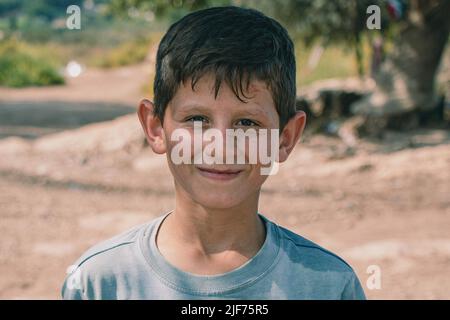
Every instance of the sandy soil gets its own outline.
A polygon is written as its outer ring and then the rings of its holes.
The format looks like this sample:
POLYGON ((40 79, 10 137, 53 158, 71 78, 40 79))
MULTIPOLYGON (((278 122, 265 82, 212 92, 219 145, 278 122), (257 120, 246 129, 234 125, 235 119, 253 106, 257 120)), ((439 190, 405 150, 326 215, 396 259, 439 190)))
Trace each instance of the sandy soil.
MULTIPOLYGON (((260 211, 271 219, 337 253, 354 267, 370 299, 450 299, 450 132, 443 130, 417 130, 413 132, 389 133, 383 141, 359 141, 353 155, 349 154, 340 139, 321 135, 307 136, 276 175, 270 178, 263 188, 260 211), (366 287, 367 267, 377 265, 381 271, 381 289, 370 290, 366 287)), ((7 137, 0 140, 0 298, 13 299, 25 298, 58 299, 66 268, 90 246, 137 224, 145 222, 171 209, 173 205, 172 181, 163 157, 154 155, 144 144, 137 117, 133 113, 110 121, 95 123, 83 122, 61 126, 55 130, 35 132, 31 139, 7 137)), ((41 111, 39 120, 23 123, 19 120, 31 116, 26 107, 11 108, 11 103, 27 102, 29 107, 43 100, 63 101, 60 108, 64 108, 86 89, 84 104, 117 103, 133 107, 141 82, 128 83, 120 99, 110 98, 122 83, 113 77, 109 86, 103 85, 97 93, 91 92, 98 78, 86 88, 69 90, 73 97, 64 102, 63 92, 46 94, 42 89, 13 90, 0 88, 0 111, 17 120, 16 126, 42 128, 47 119, 45 111, 41 111)), ((0 130, 8 125, 0 122, 0 130)), ((68 90, 62 87, 47 90, 68 90)))

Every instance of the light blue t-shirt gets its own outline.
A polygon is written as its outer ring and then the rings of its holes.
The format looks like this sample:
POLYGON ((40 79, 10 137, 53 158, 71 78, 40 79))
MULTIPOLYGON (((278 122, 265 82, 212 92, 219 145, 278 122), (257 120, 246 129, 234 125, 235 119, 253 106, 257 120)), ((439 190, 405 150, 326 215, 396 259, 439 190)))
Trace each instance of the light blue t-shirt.
POLYGON ((66 278, 62 290, 62 298, 67 299, 365 299, 364 292, 356 275, 350 266, 341 258, 306 239, 270 221, 259 214, 265 225, 266 231, 266 239, 257 254, 243 265, 227 273, 210 276, 197 275, 185 272, 170 264, 161 254, 156 245, 156 233, 166 214, 146 224, 136 227, 131 230, 95 246, 86 252, 76 263, 71 274, 66 278))

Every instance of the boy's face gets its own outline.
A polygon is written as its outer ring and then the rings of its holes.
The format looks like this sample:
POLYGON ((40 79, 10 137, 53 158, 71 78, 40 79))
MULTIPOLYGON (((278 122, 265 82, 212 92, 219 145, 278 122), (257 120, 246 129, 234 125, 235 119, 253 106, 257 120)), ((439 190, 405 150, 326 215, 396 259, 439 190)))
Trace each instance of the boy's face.
MULTIPOLYGON (((267 176, 261 174, 261 165, 259 157, 257 163, 249 163, 248 158, 249 144, 246 143, 244 151, 246 164, 208 164, 202 163, 194 165, 194 123, 201 124, 203 133, 208 129, 213 128, 223 134, 223 159, 225 163, 225 153, 229 151, 225 146, 227 129, 257 130, 264 129, 279 129, 279 117, 270 92, 264 82, 252 81, 248 89, 245 93, 247 103, 240 101, 227 84, 223 81, 216 99, 214 95, 214 87, 215 77, 211 75, 205 75, 196 84, 194 92, 190 81, 186 81, 186 85, 181 84, 175 95, 167 107, 165 112, 164 121, 162 126, 149 111, 153 107, 149 101, 145 101, 140 105, 139 115, 150 144, 155 152, 167 154, 169 167, 174 177, 176 190, 179 196, 187 197, 194 202, 206 207, 220 209, 231 208, 250 200, 257 201, 261 187, 267 176), (172 151, 179 141, 172 141, 174 130, 182 129, 190 137, 192 151, 190 164, 176 164, 172 158, 172 151)), ((300 136, 304 126, 304 113, 301 114, 301 121, 296 121, 296 127, 289 121, 280 137, 280 150, 270 150, 270 141, 266 144, 270 152, 279 152, 279 162, 284 161, 300 136)), ((202 139, 203 150, 210 141, 206 142, 202 139)))

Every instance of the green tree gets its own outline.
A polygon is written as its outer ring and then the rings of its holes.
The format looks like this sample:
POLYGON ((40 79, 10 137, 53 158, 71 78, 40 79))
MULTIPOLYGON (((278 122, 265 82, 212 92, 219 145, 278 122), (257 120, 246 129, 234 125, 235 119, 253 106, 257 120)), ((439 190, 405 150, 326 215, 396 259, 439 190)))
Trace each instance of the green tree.
POLYGON ((380 34, 391 39, 392 47, 375 78, 377 85, 375 92, 369 97, 353 106, 356 113, 381 115, 399 114, 413 110, 424 110, 434 108, 438 99, 435 90, 435 77, 445 46, 448 42, 450 25, 450 0, 332 0, 281 0, 277 1, 265 0, 230 1, 222 0, 112 0, 111 8, 117 12, 126 12, 126 8, 135 8, 153 11, 157 15, 163 15, 177 8, 183 8, 190 11, 210 6, 230 4, 256 8, 284 22, 292 34, 309 44, 319 41, 325 46, 334 43, 340 43, 354 48, 360 76, 363 74, 362 40, 376 34, 380 34), (381 31, 369 30, 367 26, 368 13, 367 8, 371 5, 377 5, 381 11, 381 31), (389 18, 387 6, 394 4, 401 6, 401 14, 394 18, 389 18))
POLYGON ((378 72, 374 76, 377 86, 373 94, 354 105, 354 112, 360 114, 386 116, 400 114, 407 112, 433 109, 437 104, 438 99, 435 89, 435 76, 445 47, 448 41, 450 25, 450 0, 399 0, 395 1, 369 0, 285 0, 273 2, 272 8, 275 16, 282 20, 308 44, 319 40, 325 45, 336 42, 352 46, 355 50, 359 73, 363 73, 362 39, 372 37, 377 31, 369 30, 366 25, 368 17, 367 9, 369 5, 377 5, 381 11, 381 29, 379 33, 390 41, 392 48, 388 53, 378 72), (390 17, 387 9, 389 5, 397 5, 400 9, 396 17, 390 17))
POLYGON ((0 17, 7 17, 21 15, 26 16, 30 18, 40 18, 45 20, 50 21, 57 17, 64 16, 66 13, 66 8, 71 5, 77 5, 81 6, 83 1, 81 0, 60 0, 56 1, 48 0, 35 0, 31 1, 21 0, 2 0, 0 3, 0 17))
POLYGON ((109 3, 110 12, 115 15, 124 16, 128 15, 130 9, 135 9, 145 11, 150 11, 157 17, 173 18, 171 20, 177 19, 178 17, 177 13, 181 12, 185 13, 213 6, 221 6, 233 4, 236 1, 228 0, 111 0, 110 5, 109 3))
MULTIPOLYGON (((272 10, 275 16, 287 24, 294 35, 302 40, 307 46, 318 41, 325 46, 338 43, 351 46, 354 50, 358 68, 358 72, 361 76, 364 74, 363 63, 362 39, 364 34, 368 30, 366 24, 368 16, 366 12, 369 5, 380 5, 382 1, 378 0, 336 0, 332 1, 322 0, 283 0, 285 1, 272 2, 272 10)), ((386 30, 388 22, 384 13, 381 15, 383 27, 382 31, 386 30)))
POLYGON ((417 112, 426 111, 434 108, 438 105, 439 97, 436 91, 435 78, 444 50, 449 38, 450 24, 450 0, 409 0, 409 9, 405 16, 404 20, 400 21, 396 27, 392 42, 393 47, 375 77, 377 85, 375 90, 371 95, 354 105, 354 112, 361 114, 378 116, 403 114, 407 112, 417 112))

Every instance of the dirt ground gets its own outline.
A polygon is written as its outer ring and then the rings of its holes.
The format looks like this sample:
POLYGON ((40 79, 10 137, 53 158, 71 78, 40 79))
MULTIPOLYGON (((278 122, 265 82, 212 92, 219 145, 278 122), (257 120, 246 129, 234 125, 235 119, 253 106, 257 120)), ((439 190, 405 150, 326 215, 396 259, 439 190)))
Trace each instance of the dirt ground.
MULTIPOLYGON (((172 181, 163 156, 154 155, 144 144, 137 117, 131 112, 139 98, 143 75, 123 86, 117 78, 131 71, 127 68, 94 77, 97 71, 60 88, 35 88, 19 90, 0 89, 0 114, 18 120, 12 125, 0 121, 0 132, 4 132, 0 145, 0 299, 58 299, 66 269, 90 246, 129 228, 159 216, 173 207, 172 181), (63 121, 77 102, 77 94, 86 92, 82 101, 86 111, 69 123, 63 121), (48 118, 55 115, 55 108, 35 108, 48 102, 60 104, 60 126, 48 125, 48 118), (103 109, 107 105, 111 109, 100 117, 88 107, 103 109), (96 83, 108 77, 110 86, 102 85, 101 90, 94 90, 96 83), (13 137, 14 132, 32 130, 31 136, 13 137), (71 98, 64 101, 65 91, 71 98), (122 97, 116 100, 117 90, 122 97), (51 90, 47 96, 43 90, 51 90), (112 98, 107 92, 115 92, 112 98)), ((337 138, 322 135, 306 136, 277 174, 269 178, 262 191, 260 211, 269 218, 336 253, 354 267, 369 299, 450 299, 450 131, 429 129, 401 133, 389 132, 383 141, 358 141, 354 155, 346 152, 345 145, 337 138), (381 270, 381 288, 370 290, 366 285, 369 275, 367 269, 375 264, 381 270)), ((147 67, 141 65, 132 70, 138 73, 147 67)))

